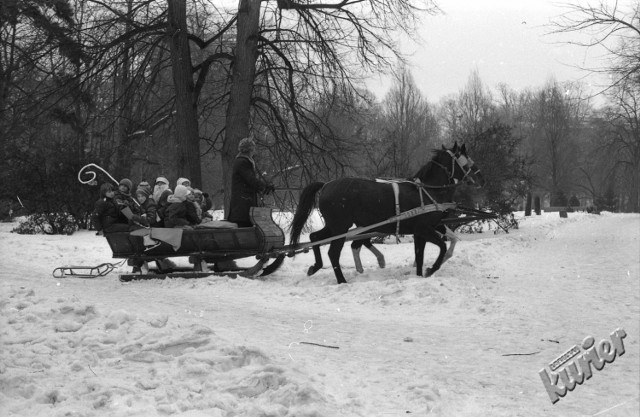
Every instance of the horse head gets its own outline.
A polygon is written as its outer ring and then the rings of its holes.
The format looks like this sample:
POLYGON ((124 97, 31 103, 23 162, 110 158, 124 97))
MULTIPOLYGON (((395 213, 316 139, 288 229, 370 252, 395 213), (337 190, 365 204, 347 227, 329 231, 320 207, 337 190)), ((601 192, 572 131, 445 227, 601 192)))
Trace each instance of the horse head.
POLYGON ((452 149, 448 150, 445 149, 452 159, 452 177, 457 181, 463 181, 470 185, 474 185, 481 187, 485 185, 485 180, 479 169, 471 158, 467 155, 466 143, 459 147, 456 141, 452 149))
POLYGON ((441 187, 450 187, 460 182, 465 182, 471 185, 483 186, 485 181, 478 167, 476 167, 473 161, 467 154, 466 145, 459 146, 456 142, 451 149, 447 149, 443 144, 442 149, 433 149, 434 157, 414 175, 410 178, 419 180, 424 183, 436 188, 441 187))

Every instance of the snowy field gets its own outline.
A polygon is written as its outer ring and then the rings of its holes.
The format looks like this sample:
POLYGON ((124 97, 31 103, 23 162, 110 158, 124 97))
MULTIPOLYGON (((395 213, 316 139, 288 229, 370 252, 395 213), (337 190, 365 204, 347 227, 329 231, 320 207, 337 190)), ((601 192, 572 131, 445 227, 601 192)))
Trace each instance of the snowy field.
MULTIPOLYGON (((281 269, 263 281, 220 277, 143 281, 120 283, 117 273, 131 270, 122 266, 103 278, 52 278, 54 267, 115 263, 105 239, 85 230, 70 236, 17 235, 9 232, 16 224, 0 223, 0 416, 181 416, 185 417, 296 416, 632 416, 640 416, 640 215, 570 213, 566 220, 552 213, 523 219, 519 230, 496 234, 463 235, 453 257, 432 278, 416 278, 413 269, 413 246, 409 238, 378 246, 386 257, 387 268, 380 270, 373 255, 363 248, 364 274, 357 274, 347 245, 341 259, 349 284, 338 286, 329 266, 310 278, 304 273, 313 260, 310 252, 285 261, 281 269), (598 343, 618 328, 625 329, 625 352, 553 405, 538 372, 589 335, 598 343)), ((436 247, 428 245, 425 265, 433 263, 436 247)), ((250 259, 238 263, 249 265, 256 260, 250 259)))

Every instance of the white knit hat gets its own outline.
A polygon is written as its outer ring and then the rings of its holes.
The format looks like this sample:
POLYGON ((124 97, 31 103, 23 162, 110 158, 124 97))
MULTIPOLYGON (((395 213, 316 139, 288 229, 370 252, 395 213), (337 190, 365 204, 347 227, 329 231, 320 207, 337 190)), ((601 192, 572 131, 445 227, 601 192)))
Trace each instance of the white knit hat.
POLYGON ((182 185, 177 185, 173 195, 174 199, 176 199, 181 201, 185 201, 187 197, 190 192, 188 188, 182 185))

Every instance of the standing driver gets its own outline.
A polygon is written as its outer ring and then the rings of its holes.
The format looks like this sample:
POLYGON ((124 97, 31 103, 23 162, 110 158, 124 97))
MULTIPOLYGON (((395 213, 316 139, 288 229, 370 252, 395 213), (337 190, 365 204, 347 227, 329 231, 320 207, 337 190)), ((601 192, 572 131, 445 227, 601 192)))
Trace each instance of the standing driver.
POLYGON ((250 137, 245 137, 239 143, 238 148, 239 152, 234 161, 232 172, 231 197, 229 213, 227 220, 236 223, 240 227, 253 227, 250 218, 250 208, 254 206, 258 206, 258 193, 263 193, 267 194, 274 191, 274 186, 260 176, 253 158, 256 150, 256 145, 254 140, 250 137))

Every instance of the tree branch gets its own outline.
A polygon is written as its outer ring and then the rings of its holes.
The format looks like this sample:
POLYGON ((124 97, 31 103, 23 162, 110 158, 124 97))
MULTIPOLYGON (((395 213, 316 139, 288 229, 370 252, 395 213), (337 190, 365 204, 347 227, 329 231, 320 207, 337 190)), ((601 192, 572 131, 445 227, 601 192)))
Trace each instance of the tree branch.
POLYGON ((196 36, 192 34, 188 34, 188 39, 192 41, 202 49, 204 49, 214 42, 220 38, 236 23, 237 19, 237 14, 215 35, 211 38, 205 41, 196 36))
POLYGON ((303 4, 297 3, 291 0, 277 0, 278 7, 282 10, 288 10, 295 9, 293 10, 326 9, 339 9, 346 6, 367 1, 365 0, 354 0, 352 1, 346 0, 336 3, 303 4))

